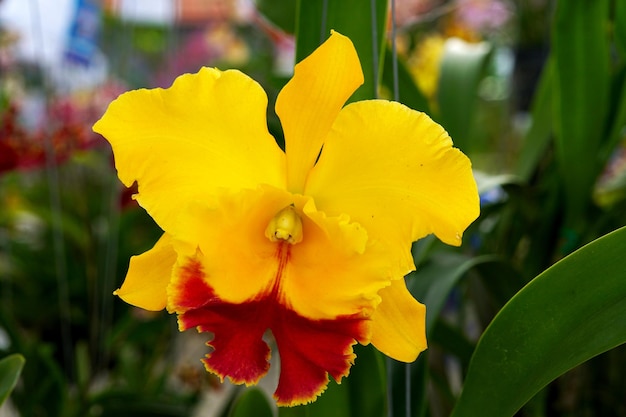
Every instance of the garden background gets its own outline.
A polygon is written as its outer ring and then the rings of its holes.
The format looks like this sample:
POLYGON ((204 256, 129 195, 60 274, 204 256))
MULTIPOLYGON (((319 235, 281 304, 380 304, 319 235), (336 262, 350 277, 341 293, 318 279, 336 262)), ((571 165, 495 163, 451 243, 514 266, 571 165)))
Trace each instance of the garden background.
POLYGON ((454 416, 626 416, 626 259, 626 56, 626 2, 622 0, 256 0, 69 1, 3 0, 0 4, 0 399, 0 416, 454 416), (124 277, 131 256, 149 249, 161 231, 117 180, 109 144, 90 130, 112 99, 125 90, 143 87, 168 87, 177 75, 207 66, 240 69, 262 84, 270 98, 268 117, 270 132, 281 141, 281 126, 272 109, 278 91, 291 76, 293 66, 325 40, 332 28, 352 38, 364 68, 365 83, 350 100, 378 97, 397 100, 432 117, 450 133, 456 146, 471 158, 481 198, 481 215, 465 234, 462 248, 451 248, 430 237, 416 242, 412 250, 418 270, 405 278, 414 297, 426 304, 429 349, 410 366, 389 360, 373 348, 357 346, 357 360, 349 376, 310 405, 277 409, 268 395, 274 387, 246 388, 221 384, 201 366, 205 340, 192 332, 178 333, 174 318, 164 312, 149 313, 127 305, 112 295, 124 277))

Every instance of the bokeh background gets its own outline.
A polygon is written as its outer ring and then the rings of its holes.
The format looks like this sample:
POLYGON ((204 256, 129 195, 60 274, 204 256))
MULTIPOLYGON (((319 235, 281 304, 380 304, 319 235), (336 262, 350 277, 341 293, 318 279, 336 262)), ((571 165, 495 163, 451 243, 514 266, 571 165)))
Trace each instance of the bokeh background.
MULTIPOLYGON (((0 358, 17 352, 27 359, 16 387, 0 410, 0 416, 209 416, 248 415, 233 405, 245 389, 224 384, 204 370, 199 360, 206 351, 203 338, 192 332, 178 333, 174 316, 131 308, 111 294, 123 281, 130 257, 151 248, 161 231, 117 180, 109 144, 90 129, 116 95, 133 88, 168 87, 177 75, 207 66, 240 69, 261 83, 269 95, 268 126, 281 144, 281 126, 272 109, 276 94, 292 74, 296 51, 297 0, 0 0, 0 358)), ((397 0, 384 21, 385 44, 378 95, 428 113, 451 133, 456 145, 472 158, 481 197, 482 214, 466 234, 462 248, 449 248, 428 237, 413 247, 418 271, 408 279, 412 292, 429 306, 429 351, 411 368, 392 363, 368 348, 358 347, 359 358, 353 371, 350 397, 337 396, 332 385, 325 401, 361 403, 366 415, 334 406, 335 414, 320 414, 305 407, 271 412, 283 416, 349 415, 448 416, 459 395, 478 339, 499 310, 531 279, 584 244, 626 224, 625 75, 624 9, 619 0, 572 1, 580 5, 576 13, 562 18, 557 0, 397 0), (582 134, 581 146, 562 146, 562 137, 572 131, 582 134), (606 50, 593 47, 595 27, 604 28, 606 50), (371 395, 354 387, 376 385, 387 387, 371 395), (392 72, 394 49, 400 68, 392 72), (606 4, 598 15, 593 2, 606 4), (580 88, 584 97, 567 96, 580 88)), ((622 345, 574 368, 541 390, 518 414, 522 416, 626 416, 626 351, 622 345)), ((259 392, 272 394, 275 375, 270 376, 259 392)), ((368 6, 348 13, 366 13, 368 6)))

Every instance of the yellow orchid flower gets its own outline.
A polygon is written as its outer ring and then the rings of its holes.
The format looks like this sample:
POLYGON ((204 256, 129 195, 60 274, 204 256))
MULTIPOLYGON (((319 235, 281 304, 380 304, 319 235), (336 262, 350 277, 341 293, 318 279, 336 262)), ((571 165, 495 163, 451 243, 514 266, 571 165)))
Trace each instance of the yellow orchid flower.
POLYGON ((268 372, 270 349, 262 337, 269 328, 281 357, 280 379, 274 395, 278 405, 295 405, 313 401, 327 386, 330 374, 338 383, 347 374, 354 360, 353 344, 371 344, 390 357, 410 363, 425 349, 425 308, 410 295, 402 277, 415 268, 410 250, 413 241, 432 233, 448 244, 460 245, 462 232, 479 215, 478 195, 468 158, 453 147, 449 135, 426 115, 393 101, 369 100, 343 105, 364 79, 352 41, 334 31, 329 39, 295 67, 295 74, 279 94, 275 108, 284 129, 286 151, 282 151, 266 128, 267 97, 259 84, 239 71, 202 68, 198 73, 179 76, 170 88, 130 91, 116 99, 93 128, 111 143, 119 177, 127 187, 138 181, 137 201, 165 232, 153 249, 131 259, 127 277, 116 294, 128 303, 149 310, 166 309, 177 314, 180 331, 195 327, 214 336, 207 344, 212 348, 203 360, 207 370, 238 384, 254 384, 268 372))

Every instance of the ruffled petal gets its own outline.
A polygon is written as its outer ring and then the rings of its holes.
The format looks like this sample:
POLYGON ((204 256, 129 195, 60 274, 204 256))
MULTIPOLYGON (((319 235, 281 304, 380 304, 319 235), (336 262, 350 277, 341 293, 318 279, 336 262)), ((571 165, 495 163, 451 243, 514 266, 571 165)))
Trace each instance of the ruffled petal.
POLYGON ((352 348, 356 341, 366 339, 369 332, 369 321, 358 317, 340 317, 333 320, 310 320, 299 315, 278 302, 274 292, 253 300, 239 304, 227 303, 217 297, 213 288, 208 283, 212 280, 197 259, 189 259, 187 263, 181 264, 170 287, 172 295, 170 302, 174 305, 185 305, 180 309, 179 320, 180 331, 195 327, 200 331, 213 333, 213 339, 207 343, 213 350, 203 359, 206 369, 223 379, 228 378, 236 384, 255 384, 268 371, 270 350, 262 335, 269 329, 273 332, 281 359, 281 368, 279 382, 275 394, 278 405, 297 405, 312 401, 327 387, 329 375, 338 381, 348 374, 354 359, 352 348))
POLYGON ((380 100, 370 100, 350 104, 340 112, 326 141, 318 162, 309 175, 304 193, 313 197, 319 210, 333 217, 345 212, 366 229, 371 239, 378 240, 388 245, 390 252, 400 254, 398 276, 404 275, 414 268, 410 251, 410 243, 432 232, 445 243, 459 246, 463 231, 479 215, 479 203, 477 189, 472 173, 470 160, 454 147, 448 134, 425 114, 410 109, 402 104, 380 100))
POLYGON ((372 334, 371 343, 380 351, 386 355, 400 361, 407 362, 413 362, 421 352, 427 348, 425 329, 425 318, 426 310, 425 306, 414 299, 406 287, 404 279, 393 280, 391 286, 384 288, 380 293, 382 300, 372 317, 372 334))
POLYGON ((181 331, 196 327, 200 332, 213 332, 213 338, 208 344, 213 350, 203 361, 207 370, 219 376, 222 380, 228 377, 233 383, 250 385, 255 383, 268 372, 269 366, 270 349, 262 339, 268 325, 267 320, 263 318, 264 310, 259 308, 258 302, 253 302, 238 304, 226 303, 219 299, 207 282, 209 278, 205 274, 201 264, 197 259, 191 259, 178 267, 170 288, 170 308, 179 312, 179 327, 181 331))
POLYGON ((223 72, 210 68, 202 68, 198 73, 181 75, 169 89, 136 90, 124 93, 110 105, 104 116, 94 126, 94 130, 105 136, 112 146, 119 177, 127 187, 138 181, 139 192, 136 199, 165 231, 169 231, 175 223, 181 208, 192 201, 210 201, 216 190, 224 187, 231 189, 254 188, 259 184, 269 184, 282 189, 285 185, 285 168, 284 155, 267 129, 266 120, 267 97, 260 85, 239 71, 233 70, 223 72))
POLYGON ((360 224, 352 222, 348 216, 329 217, 315 209, 312 201, 303 207, 304 216, 303 241, 292 248, 288 268, 282 277, 281 288, 286 303, 301 315, 314 319, 325 319, 342 316, 358 314, 362 317, 369 317, 380 301, 378 291, 389 284, 393 272, 388 263, 394 259, 394 255, 387 252, 384 247, 369 240, 367 232, 360 224))
POLYGON ((164 234, 151 249, 140 255, 131 257, 129 268, 125 279, 121 287, 113 293, 129 304, 148 310, 155 311, 162 310, 166 305, 167 297, 166 290, 172 275, 172 269, 178 257, 173 247, 171 235, 164 234))
POLYGON ((311 402, 326 389, 330 376, 339 384, 342 378, 347 376, 356 356, 353 351, 353 345, 369 338, 370 322, 358 316, 352 317, 341 317, 331 320, 310 320, 286 309, 278 314, 278 318, 271 328, 280 354, 281 372, 278 386, 274 395, 278 405, 297 405, 311 402))
POLYGON ((352 42, 346 37, 336 32, 332 32, 330 38, 306 58, 295 66, 294 75, 277 96, 276 109, 284 131, 287 157, 287 175, 288 189, 295 193, 301 193, 309 170, 314 164, 327 134, 340 110, 350 96, 364 81, 359 60, 352 42))

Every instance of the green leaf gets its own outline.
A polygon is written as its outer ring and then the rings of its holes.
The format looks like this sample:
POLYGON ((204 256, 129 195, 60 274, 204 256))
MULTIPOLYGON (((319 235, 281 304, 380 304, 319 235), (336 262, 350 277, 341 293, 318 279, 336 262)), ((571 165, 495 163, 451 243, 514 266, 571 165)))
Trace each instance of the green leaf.
POLYGON ((452 414, 453 417, 504 417, 511 416, 548 383, 572 368, 593 357, 626 342, 626 269, 623 255, 626 251, 626 228, 622 228, 589 244, 563 259, 535 278, 505 305, 481 337, 472 358, 462 393, 452 414))
POLYGON ((309 55, 324 41, 328 38, 331 30, 335 30, 351 39, 357 51, 364 74, 364 83, 353 95, 349 101, 353 101, 376 98, 377 94, 377 88, 381 73, 387 7, 387 0, 375 0, 375 11, 376 23, 372 26, 372 16, 370 2, 364 2, 360 0, 299 0, 296 28, 296 63, 300 61, 309 55), (375 44, 377 53, 373 53, 375 44))
POLYGON ((429 262, 426 263, 408 276, 407 287, 413 296, 427 307, 426 327, 428 338, 433 330, 433 326, 437 319, 451 290, 457 283, 469 270, 478 265, 489 262, 493 262, 498 259, 496 256, 488 255, 472 258, 466 256, 453 253, 441 253, 433 255, 429 262))
POLYGON ((523 180, 528 181, 537 168, 542 157, 544 156, 552 137, 552 108, 553 104, 552 100, 553 90, 553 61, 549 59, 547 63, 544 67, 533 100, 531 110, 531 125, 524 137, 524 144, 517 165, 516 172, 523 180))
POLYGON ((571 228, 577 228, 590 201, 591 190, 602 164, 594 158, 604 140, 605 125, 608 111, 610 79, 609 68, 609 40, 608 33, 609 1, 605 0, 558 1, 555 15, 552 47, 554 62, 554 82, 556 95, 554 99, 555 143, 565 194, 567 206, 565 226, 571 228))
POLYGON ((259 388, 246 388, 242 392, 235 401, 229 413, 229 417, 273 417, 273 411, 265 394, 259 388))
MULTIPOLYGON (((398 101, 413 109, 424 112, 430 115, 430 108, 427 99, 415 83, 402 60, 398 57, 398 88, 399 96, 398 101)), ((393 92, 394 85, 393 60, 392 52, 390 48, 386 48, 384 59, 383 77, 382 82, 389 91, 393 92)))
MULTIPOLYGON (((427 395, 428 377, 427 367, 428 361, 428 350, 421 353, 417 360, 412 363, 403 363, 389 358, 388 363, 392 368, 392 380, 391 393, 393 404, 391 408, 393 417, 403 417, 408 415, 415 416, 423 416, 427 408, 426 393, 427 395), (409 415, 407 408, 411 408, 409 415), (407 394, 410 396, 407 402, 407 394), (406 386, 409 381, 410 387, 406 386)), ((380 416, 387 415, 381 412, 380 416)))
POLYGON ((332 379, 327 388, 315 402, 309 404, 292 407, 283 407, 279 408, 279 417, 315 417, 319 416, 338 417, 351 417, 350 406, 350 394, 346 378, 344 378, 341 384, 337 384, 332 379))
POLYGON ((384 356, 371 345, 365 346, 355 344, 354 349, 357 356, 355 364, 352 368, 348 377, 343 383, 348 385, 350 394, 351 414, 352 417, 376 417, 383 416, 385 412, 387 399, 386 394, 384 356))
POLYGON ((622 59, 626 59, 626 2, 618 0, 614 2, 615 11, 614 12, 614 22, 613 26, 615 33, 616 44, 618 48, 622 55, 622 59))
POLYGON ((1 406, 8 397, 16 385, 25 362, 25 360, 23 356, 19 354, 12 354, 0 360, 0 404, 1 406))
POLYGON ((439 319, 434 329, 428 344, 436 344, 442 347, 446 353, 456 356, 465 368, 469 363, 475 347, 474 343, 469 340, 462 329, 452 326, 444 320, 439 319))
POLYGON ((491 51, 490 45, 486 43, 471 44, 456 38, 446 40, 442 61, 437 96, 440 112, 439 122, 445 127, 454 141, 455 145, 465 152, 469 152, 471 147, 470 140, 470 134, 476 106, 478 85, 484 73, 486 63, 491 51))
POLYGON ((297 0, 256 0, 255 4, 258 11, 271 22, 287 33, 294 33, 295 29, 296 14, 297 8, 297 0))

